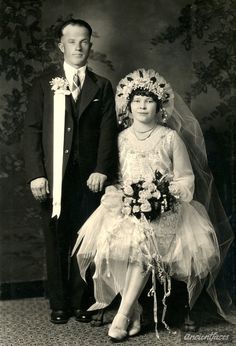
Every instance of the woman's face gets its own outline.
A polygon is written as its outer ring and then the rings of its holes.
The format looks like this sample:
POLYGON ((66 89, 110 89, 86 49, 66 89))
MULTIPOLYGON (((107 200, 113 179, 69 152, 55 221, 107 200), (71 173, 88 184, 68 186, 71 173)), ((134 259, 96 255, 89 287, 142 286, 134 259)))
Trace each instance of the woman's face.
POLYGON ((135 121, 146 124, 152 124, 156 121, 157 109, 157 104, 153 99, 153 98, 149 96, 135 95, 132 100, 130 106, 134 121, 135 121))

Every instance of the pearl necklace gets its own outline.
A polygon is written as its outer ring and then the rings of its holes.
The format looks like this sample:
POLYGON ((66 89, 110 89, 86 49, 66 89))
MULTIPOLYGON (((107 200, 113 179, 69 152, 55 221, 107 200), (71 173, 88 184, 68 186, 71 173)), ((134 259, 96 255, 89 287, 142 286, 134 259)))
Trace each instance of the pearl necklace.
POLYGON ((155 129, 156 129, 157 125, 155 124, 152 128, 146 131, 142 132, 137 131, 133 128, 135 127, 132 127, 134 134, 137 140, 142 141, 146 140, 147 139, 151 136, 155 129), (137 133, 146 133, 149 132, 147 136, 143 138, 138 137, 137 133))

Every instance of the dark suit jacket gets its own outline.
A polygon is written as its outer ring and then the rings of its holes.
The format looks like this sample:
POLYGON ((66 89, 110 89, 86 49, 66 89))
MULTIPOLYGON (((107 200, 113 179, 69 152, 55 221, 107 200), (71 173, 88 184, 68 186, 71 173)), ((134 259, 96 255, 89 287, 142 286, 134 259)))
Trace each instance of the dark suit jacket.
MULTIPOLYGON (((107 175, 109 180, 114 174, 116 169, 117 157, 117 125, 115 111, 113 90, 110 82, 106 79, 88 70, 87 70, 83 87, 82 89, 76 123, 73 121, 70 95, 66 97, 65 132, 64 142, 63 175, 66 168, 72 147, 72 141, 75 126, 78 126, 79 146, 79 166, 82 182, 86 181, 92 172, 99 172, 107 175)), ((52 192, 53 162, 53 92, 49 83, 53 77, 65 77, 64 70, 61 68, 48 73, 45 73, 35 80, 32 87, 25 122, 24 144, 25 152, 25 165, 28 182, 38 177, 47 177, 49 182, 50 191, 52 192)))

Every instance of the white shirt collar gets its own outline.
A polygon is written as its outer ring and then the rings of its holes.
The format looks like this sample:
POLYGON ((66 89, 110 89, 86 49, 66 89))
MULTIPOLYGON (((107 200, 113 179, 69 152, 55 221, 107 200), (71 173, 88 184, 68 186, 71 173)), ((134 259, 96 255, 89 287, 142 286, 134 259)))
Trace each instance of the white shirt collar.
POLYGON ((65 74, 66 78, 68 81, 70 86, 72 86, 73 82, 73 77, 75 73, 78 73, 80 78, 80 83, 82 87, 84 82, 86 70, 87 69, 87 65, 85 65, 77 69, 70 65, 66 62, 64 61, 63 67, 64 67, 65 74))

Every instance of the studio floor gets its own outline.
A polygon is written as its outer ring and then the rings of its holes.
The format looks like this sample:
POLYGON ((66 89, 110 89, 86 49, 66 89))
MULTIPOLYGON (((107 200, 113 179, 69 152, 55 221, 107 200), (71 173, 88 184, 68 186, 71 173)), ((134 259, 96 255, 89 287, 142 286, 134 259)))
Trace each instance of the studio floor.
MULTIPOLYGON (((101 327, 92 327, 88 324, 80 323, 71 318, 67 324, 61 325, 54 325, 49 322, 49 309, 47 300, 44 298, 29 298, 25 299, 0 301, 0 346, 75 346, 87 346, 108 345, 112 344, 107 335, 108 326, 107 324, 101 327)), ((236 327, 222 321, 215 323, 205 323, 202 321, 199 331, 195 334, 195 338, 206 338, 200 342, 191 340, 189 334, 176 329, 176 334, 170 334, 164 329, 159 329, 160 339, 157 339, 153 328, 144 328, 140 335, 127 339, 118 345, 143 345, 166 345, 205 345, 236 345, 236 327), (224 335, 228 341, 220 342, 216 339, 224 335)), ((108 324, 112 317, 114 311, 108 311, 104 319, 108 324)))

